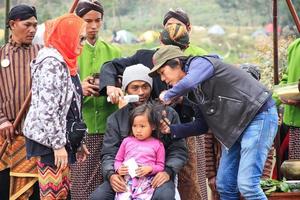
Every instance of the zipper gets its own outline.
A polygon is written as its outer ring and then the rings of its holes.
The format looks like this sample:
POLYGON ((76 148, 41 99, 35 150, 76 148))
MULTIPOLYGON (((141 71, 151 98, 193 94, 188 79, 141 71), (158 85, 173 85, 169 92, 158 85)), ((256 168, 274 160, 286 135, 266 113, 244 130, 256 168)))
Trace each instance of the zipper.
POLYGON ((200 84, 198 88, 200 89, 198 90, 202 98, 201 104, 204 104, 205 100, 204 98, 204 94, 202 90, 202 84, 200 84))
POLYGON ((232 98, 228 97, 220 96, 217 97, 221 100, 223 99, 236 102, 241 103, 242 103, 242 101, 232 98))

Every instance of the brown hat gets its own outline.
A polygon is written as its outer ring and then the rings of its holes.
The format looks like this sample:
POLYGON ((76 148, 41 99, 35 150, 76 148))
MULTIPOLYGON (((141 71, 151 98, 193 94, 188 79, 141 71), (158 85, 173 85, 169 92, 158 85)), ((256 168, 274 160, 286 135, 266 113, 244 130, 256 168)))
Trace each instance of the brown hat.
POLYGON ((157 75, 157 70, 161 67, 169 60, 180 57, 184 57, 185 56, 182 50, 177 46, 169 45, 164 45, 166 46, 162 46, 158 51, 157 50, 153 56, 153 59, 152 59, 154 66, 149 73, 149 76, 153 77, 153 76, 157 75))
POLYGON ((189 35, 187 31, 186 27, 180 24, 169 24, 160 34, 160 39, 163 44, 168 45, 174 45, 180 47, 181 49, 185 49, 188 48, 189 44, 189 35))

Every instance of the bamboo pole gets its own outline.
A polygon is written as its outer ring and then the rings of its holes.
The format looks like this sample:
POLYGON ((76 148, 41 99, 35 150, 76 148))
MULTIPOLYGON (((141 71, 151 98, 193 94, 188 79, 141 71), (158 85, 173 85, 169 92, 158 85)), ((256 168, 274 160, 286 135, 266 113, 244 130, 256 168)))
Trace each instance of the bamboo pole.
POLYGON ((300 21, 294 6, 292 2, 292 0, 286 0, 286 2, 291 13, 297 28, 299 33, 300 33, 300 21))
MULTIPOLYGON (((279 82, 278 73, 278 23, 277 19, 278 15, 278 4, 277 0, 273 0, 273 59, 274 75, 273 73, 274 79, 274 83, 276 86, 279 82)), ((280 150, 280 143, 281 145, 280 136, 280 124, 278 127, 277 135, 276 133, 275 141, 276 159, 277 179, 279 180, 282 178, 281 175, 280 171, 281 159, 279 154, 280 150)))
POLYGON ((276 86, 279 82, 278 73, 278 20, 277 22, 278 17, 277 15, 278 7, 277 0, 273 0, 273 52, 274 58, 273 56, 274 70, 274 83, 276 86))
MULTIPOLYGON (((5 3, 6 1, 5 6, 5 25, 6 23, 8 19, 8 16, 10 8, 10 0, 6 0, 5 3)), ((5 43, 7 43, 9 39, 9 28, 8 28, 5 26, 5 33, 4 40, 5 38, 5 43)))
MULTIPOLYGON (((31 98, 31 91, 30 91, 27 96, 14 122, 13 121, 13 126, 15 130, 20 124, 20 122, 21 122, 24 115, 29 106, 31 98)), ((5 142, 4 142, 2 147, 0 151, 0 159, 1 159, 8 145, 8 143, 6 139, 5 142)))
POLYGON ((69 11, 71 13, 73 13, 75 9, 76 8, 79 1, 80 0, 74 0, 73 4, 69 11))

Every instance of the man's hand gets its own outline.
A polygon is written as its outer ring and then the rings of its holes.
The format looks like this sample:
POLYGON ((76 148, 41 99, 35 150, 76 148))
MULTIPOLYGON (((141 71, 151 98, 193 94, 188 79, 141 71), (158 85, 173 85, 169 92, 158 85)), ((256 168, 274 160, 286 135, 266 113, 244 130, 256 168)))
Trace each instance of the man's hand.
POLYGON ((99 93, 99 85, 95 85, 91 83, 95 80, 94 79, 92 76, 89 76, 87 77, 81 82, 83 94, 85 96, 97 96, 101 95, 99 93))
POLYGON ((76 157, 79 162, 84 162, 86 159, 89 154, 90 156, 90 152, 88 150, 86 145, 84 144, 82 144, 79 151, 76 153, 76 157))
POLYGON ((170 177, 168 173, 166 172, 158 172, 153 179, 151 183, 152 187, 155 188, 159 187, 166 182, 170 180, 170 177))
POLYGON ((113 104, 118 104, 119 102, 119 98, 123 98, 124 97, 124 93, 123 92, 120 88, 113 86, 108 86, 106 87, 107 95, 110 99, 110 102, 113 104))
POLYGON ((115 192, 125 192, 127 191, 126 186, 126 185, 125 181, 123 177, 117 174, 112 174, 114 175, 111 175, 109 180, 110 182, 110 184, 112 188, 115 192))
POLYGON ((128 173, 128 167, 124 165, 122 165, 117 171, 118 174, 122 176, 129 174, 128 173))
POLYGON ((15 130, 12 123, 8 121, 3 123, 0 126, 0 137, 5 138, 3 139, 7 140, 8 144, 11 144, 15 136, 15 130))
POLYGON ((217 191, 216 186, 216 177, 214 176, 208 179, 208 184, 210 188, 213 192, 216 192, 217 191))
POLYGON ((147 175, 153 171, 151 170, 153 170, 151 166, 141 166, 140 168, 139 166, 137 170, 136 168, 136 173, 138 177, 142 177, 147 175))
POLYGON ((285 97, 280 97, 280 101, 284 104, 291 105, 298 107, 300 107, 300 100, 296 100, 284 98, 285 97))

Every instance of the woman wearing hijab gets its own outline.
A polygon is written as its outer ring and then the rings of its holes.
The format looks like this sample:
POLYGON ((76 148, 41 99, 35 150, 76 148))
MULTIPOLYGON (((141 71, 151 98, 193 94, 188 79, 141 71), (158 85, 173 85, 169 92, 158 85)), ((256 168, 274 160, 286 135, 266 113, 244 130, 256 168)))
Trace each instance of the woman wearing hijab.
POLYGON ((54 20, 48 28, 45 40, 45 47, 39 51, 37 58, 31 64, 32 88, 32 101, 24 126, 24 134, 26 138, 27 157, 39 157, 38 166, 38 174, 41 199, 67 199, 70 187, 70 174, 69 165, 77 161, 85 161, 88 151, 83 143, 86 127, 82 120, 81 114, 82 92, 79 78, 77 74, 77 58, 81 52, 85 36, 85 31, 86 23, 79 17, 73 14, 66 14, 54 20))

